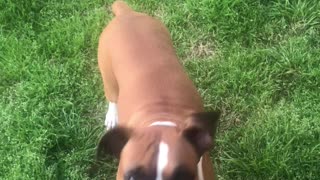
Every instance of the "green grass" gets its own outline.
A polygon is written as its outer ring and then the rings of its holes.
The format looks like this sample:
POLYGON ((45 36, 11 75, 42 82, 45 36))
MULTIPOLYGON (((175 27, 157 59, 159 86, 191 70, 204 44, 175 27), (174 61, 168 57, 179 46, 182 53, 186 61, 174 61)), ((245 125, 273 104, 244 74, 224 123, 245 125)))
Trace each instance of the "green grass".
MULTIPOLYGON (((194 81, 205 102, 207 110, 219 108, 223 114, 219 130, 216 149, 212 152, 220 179, 318 179, 320 175, 320 13, 320 1, 316 0, 199 0, 174 1, 170 0, 151 0, 145 1, 127 0, 135 9, 149 13, 161 19, 169 29, 179 56, 189 74, 194 81)), ((97 66, 96 53, 98 37, 102 29, 112 17, 109 10, 111 0, 27 1, 0 0, 0 133, 0 179, 88 179, 86 171, 93 160, 95 146, 103 130, 103 120, 106 102, 103 95, 102 84, 97 66)), ((115 179, 116 163, 109 161, 96 178, 115 179)))

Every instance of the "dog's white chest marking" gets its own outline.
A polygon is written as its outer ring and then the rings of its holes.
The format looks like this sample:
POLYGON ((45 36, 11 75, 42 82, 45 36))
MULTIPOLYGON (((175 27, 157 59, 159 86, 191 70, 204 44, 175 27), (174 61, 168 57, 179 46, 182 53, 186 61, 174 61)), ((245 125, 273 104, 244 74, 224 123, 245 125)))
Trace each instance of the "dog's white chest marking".
POLYGON ((159 145, 158 157, 157 162, 157 171, 156 180, 163 180, 163 172, 168 163, 168 160, 169 148, 168 144, 165 143, 161 141, 159 145))
POLYGON ((109 102, 107 114, 106 112, 105 123, 105 124, 107 131, 116 127, 118 123, 118 113, 117 104, 112 102, 109 102))

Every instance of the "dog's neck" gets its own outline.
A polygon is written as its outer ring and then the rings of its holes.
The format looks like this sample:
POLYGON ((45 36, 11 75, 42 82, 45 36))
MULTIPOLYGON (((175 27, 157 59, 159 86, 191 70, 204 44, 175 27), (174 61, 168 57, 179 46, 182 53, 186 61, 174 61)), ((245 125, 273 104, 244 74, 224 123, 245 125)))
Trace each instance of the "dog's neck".
POLYGON ((121 116, 121 113, 119 113, 120 119, 127 119, 126 126, 135 128, 140 127, 147 127, 153 124, 157 125, 161 125, 165 126, 169 123, 163 123, 168 121, 173 122, 168 124, 174 123, 177 128, 182 128, 185 121, 187 117, 194 113, 203 111, 202 107, 197 108, 187 105, 177 103, 173 100, 163 101, 165 100, 158 100, 156 101, 152 100, 147 102, 141 102, 141 104, 137 105, 134 110, 130 114, 130 116, 121 116))

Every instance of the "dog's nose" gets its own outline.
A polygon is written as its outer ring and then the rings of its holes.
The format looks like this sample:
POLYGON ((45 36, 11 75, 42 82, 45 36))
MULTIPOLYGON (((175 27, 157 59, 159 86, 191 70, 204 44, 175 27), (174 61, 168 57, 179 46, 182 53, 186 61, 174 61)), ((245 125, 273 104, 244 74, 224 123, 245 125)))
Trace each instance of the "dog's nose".
POLYGON ((181 166, 180 166, 176 168, 175 169, 173 173, 173 174, 170 179, 175 180, 193 180, 195 179, 195 175, 192 171, 188 170, 188 168, 181 166))

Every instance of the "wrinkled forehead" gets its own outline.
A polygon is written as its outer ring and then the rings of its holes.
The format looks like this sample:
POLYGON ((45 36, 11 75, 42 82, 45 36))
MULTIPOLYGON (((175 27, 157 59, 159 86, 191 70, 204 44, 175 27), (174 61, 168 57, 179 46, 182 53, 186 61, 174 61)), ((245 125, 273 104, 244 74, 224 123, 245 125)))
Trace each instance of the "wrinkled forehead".
POLYGON ((177 135, 173 133, 169 133, 165 135, 159 135, 155 133, 151 133, 149 134, 140 134, 139 137, 134 137, 128 141, 121 154, 120 167, 122 169, 123 177, 128 178, 124 180, 128 180, 189 180, 193 180, 196 173, 196 165, 198 161, 197 157, 191 145, 182 139, 177 135))

